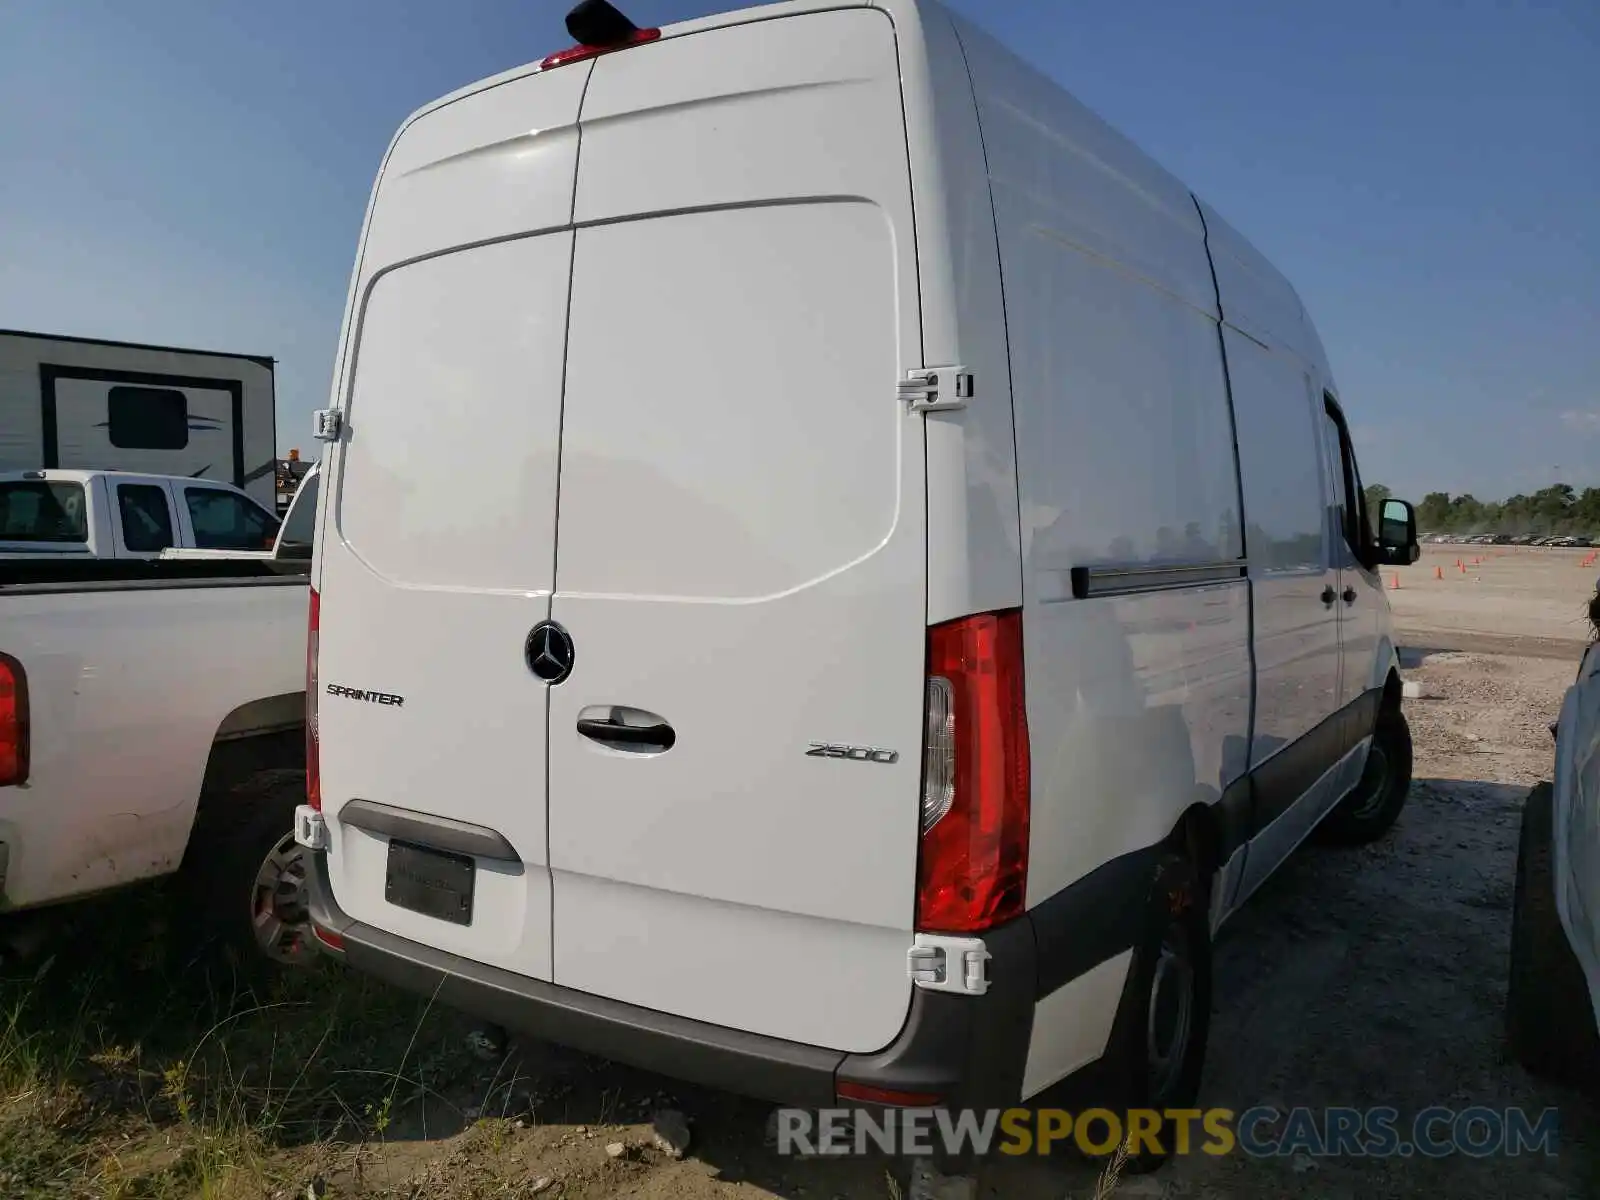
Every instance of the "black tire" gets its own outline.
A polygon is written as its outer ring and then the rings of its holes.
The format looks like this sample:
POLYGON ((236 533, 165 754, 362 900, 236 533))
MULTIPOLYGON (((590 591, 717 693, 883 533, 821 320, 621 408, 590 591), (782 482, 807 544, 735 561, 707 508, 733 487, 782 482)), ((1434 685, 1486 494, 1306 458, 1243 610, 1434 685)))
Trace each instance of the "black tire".
POLYGON ((217 991, 233 994, 263 989, 283 969, 305 964, 315 957, 304 900, 306 858, 293 839, 294 810, 305 797, 305 775, 302 769, 272 769, 258 772, 225 792, 204 797, 177 882, 176 897, 182 909, 174 926, 184 941, 177 949, 186 964, 201 964, 217 991), (278 933, 269 952, 266 932, 278 933), (267 871, 269 857, 274 859, 272 874, 267 871))
POLYGON ((1413 745, 1408 722, 1399 703, 1384 706, 1377 720, 1365 770, 1357 788, 1327 815, 1316 830, 1317 839, 1326 844, 1352 846, 1369 844, 1384 836, 1393 826, 1407 802, 1413 775, 1413 745))
MULTIPOLYGON (((1124 1116, 1131 1109, 1192 1109, 1198 1098, 1206 1055, 1212 1003, 1212 952, 1206 882, 1188 857, 1173 851, 1161 859, 1148 901, 1140 943, 1136 945, 1103 1064, 1109 1091, 1120 1093, 1105 1106, 1124 1116), (1159 1051, 1163 1041, 1171 1052, 1175 1038, 1163 1037, 1161 1031, 1175 1029, 1173 1001, 1186 1005, 1186 1027, 1182 1049, 1164 1056, 1159 1051), (1159 1019, 1152 1024, 1152 1009, 1159 1019)), ((1122 1169, 1127 1174, 1141 1174, 1158 1169, 1173 1153, 1172 1130, 1162 1130, 1160 1155, 1148 1150, 1128 1156, 1122 1169)))
POLYGON ((1600 1037, 1584 972, 1566 936, 1556 906, 1553 864, 1553 786, 1547 781, 1533 788, 1524 805, 1516 867, 1506 1011, 1506 1037, 1512 1056, 1533 1074, 1581 1087, 1594 1088, 1600 1075, 1600 1037))

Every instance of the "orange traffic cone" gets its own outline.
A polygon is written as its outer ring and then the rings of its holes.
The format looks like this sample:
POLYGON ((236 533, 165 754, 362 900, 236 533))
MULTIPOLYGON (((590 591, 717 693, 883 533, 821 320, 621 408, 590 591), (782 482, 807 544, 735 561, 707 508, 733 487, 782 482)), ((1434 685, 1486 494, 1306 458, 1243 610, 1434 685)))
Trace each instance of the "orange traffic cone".
POLYGON ((1400 584, 1398 573, 1397 572, 1392 575, 1390 587, 1391 590, 1399 590, 1400 584))
POLYGON ((1439 580, 1443 579, 1442 567, 1436 566, 1435 573, 1435 578, 1439 580))

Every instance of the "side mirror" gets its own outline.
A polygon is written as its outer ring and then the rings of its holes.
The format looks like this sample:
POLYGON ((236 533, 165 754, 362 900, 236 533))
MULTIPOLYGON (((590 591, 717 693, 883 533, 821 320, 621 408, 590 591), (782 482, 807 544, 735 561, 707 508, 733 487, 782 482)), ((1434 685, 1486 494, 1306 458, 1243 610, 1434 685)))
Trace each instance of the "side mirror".
POLYGON ((1395 499, 1385 499, 1380 506, 1377 539, 1378 558, 1383 565, 1412 565, 1421 557, 1414 507, 1408 502, 1395 499))

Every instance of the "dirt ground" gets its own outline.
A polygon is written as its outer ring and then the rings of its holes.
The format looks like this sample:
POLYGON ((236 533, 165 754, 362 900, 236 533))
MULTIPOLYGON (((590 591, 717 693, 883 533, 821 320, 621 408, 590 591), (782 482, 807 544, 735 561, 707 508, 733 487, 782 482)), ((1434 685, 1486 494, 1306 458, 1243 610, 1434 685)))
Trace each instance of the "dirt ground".
MULTIPOLYGON (((293 981, 266 1007, 219 1020, 150 973, 149 963, 91 948, 108 919, 103 908, 50 972, 4 984, 0 997, 0 1196, 239 1197, 266 1200, 359 1196, 449 1200, 509 1196, 711 1198, 893 1196, 901 1191, 879 1160, 784 1160, 763 1142, 769 1107, 540 1045, 517 1045, 504 1062, 481 1062, 467 1052, 461 1019, 333 969, 293 981), (651 1147, 650 1114, 665 1107, 689 1118, 693 1143, 681 1161, 651 1147)), ((1580 568, 1581 552, 1506 551, 1474 564, 1465 547, 1439 547, 1401 574, 1394 600, 1406 675, 1426 696, 1407 702, 1416 745, 1415 788, 1391 836, 1364 850, 1304 847, 1224 930, 1216 949, 1216 999, 1202 1106, 1393 1106, 1405 1118, 1431 1106, 1561 1111, 1557 1157, 1184 1157, 1152 1176, 1122 1178, 1116 1196, 1336 1200, 1600 1196, 1600 1111, 1576 1095, 1537 1081, 1504 1059, 1502 1022, 1515 849, 1522 798, 1551 769, 1550 723, 1582 653, 1582 607, 1599 569, 1580 568)), ((1062 1157, 1006 1161, 985 1173, 981 1194, 1037 1200, 1094 1195, 1098 1169, 1062 1157)))

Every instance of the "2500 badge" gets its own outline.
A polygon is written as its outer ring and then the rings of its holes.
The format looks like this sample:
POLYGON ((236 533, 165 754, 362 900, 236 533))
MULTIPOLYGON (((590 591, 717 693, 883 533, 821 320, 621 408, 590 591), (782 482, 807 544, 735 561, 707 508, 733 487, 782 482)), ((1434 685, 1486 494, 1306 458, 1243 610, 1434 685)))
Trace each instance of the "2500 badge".
POLYGON ((818 757, 884 764, 894 764, 898 759, 898 752, 894 750, 874 747, 842 745, 812 742, 805 754, 809 757, 818 757))

